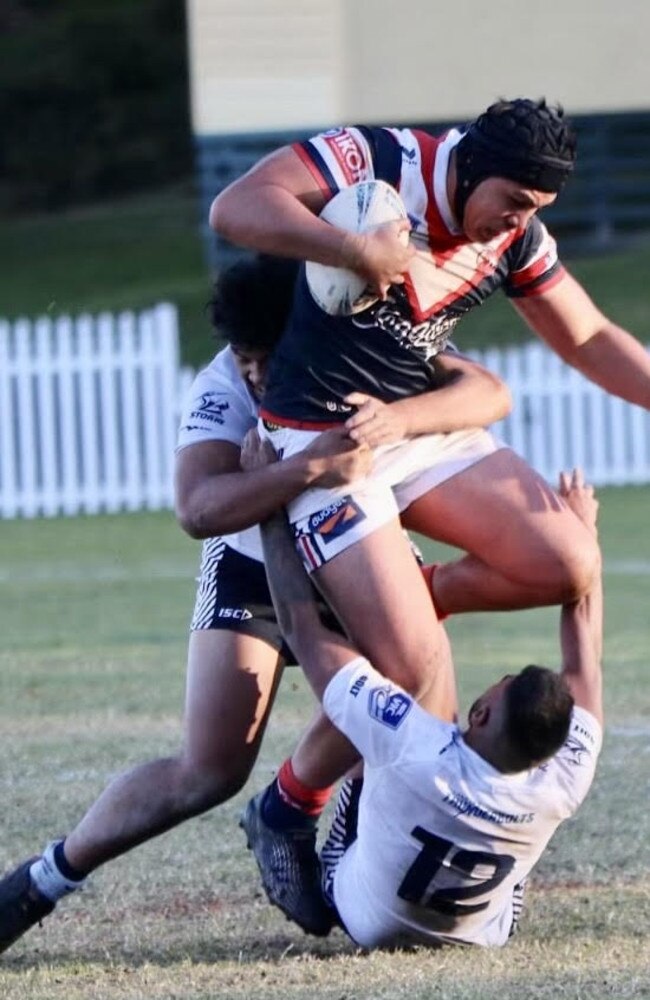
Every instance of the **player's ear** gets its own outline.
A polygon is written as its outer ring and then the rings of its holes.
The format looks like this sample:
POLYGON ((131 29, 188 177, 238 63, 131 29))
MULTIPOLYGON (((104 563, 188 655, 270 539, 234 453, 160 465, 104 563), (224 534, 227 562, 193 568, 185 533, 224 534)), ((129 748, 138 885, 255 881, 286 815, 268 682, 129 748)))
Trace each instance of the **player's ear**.
POLYGON ((488 703, 478 700, 472 707, 470 711, 469 718, 470 725, 476 726, 477 728, 481 728, 488 723, 490 716, 490 708, 488 703))

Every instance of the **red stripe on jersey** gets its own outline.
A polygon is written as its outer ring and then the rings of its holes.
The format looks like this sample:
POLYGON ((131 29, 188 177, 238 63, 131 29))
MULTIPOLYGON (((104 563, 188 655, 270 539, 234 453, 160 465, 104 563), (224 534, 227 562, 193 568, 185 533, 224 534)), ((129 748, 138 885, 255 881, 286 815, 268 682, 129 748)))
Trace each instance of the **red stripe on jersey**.
POLYGON ((433 184, 435 159, 439 145, 444 137, 435 138, 420 130, 414 130, 414 134, 418 142, 421 154, 421 169, 427 200, 426 215, 429 243, 433 241, 458 242, 458 237, 450 233, 440 214, 435 197, 433 184))
MULTIPOLYGON (((495 272, 502 256, 517 238, 522 235, 522 230, 517 230, 504 237, 496 247, 486 248, 484 255, 478 254, 473 270, 466 279, 458 277, 450 290, 443 295, 422 301, 429 289, 428 282, 423 282, 421 278, 414 281, 410 273, 405 276, 405 287, 411 308, 417 322, 421 322, 455 302, 466 294, 495 272)), ((464 240, 445 250, 439 251, 430 250, 430 268, 443 270, 445 263, 453 261, 456 255, 467 257, 475 245, 464 240)), ((421 251, 419 260, 427 262, 426 251, 421 251)), ((435 274, 432 273, 431 288, 435 289, 435 274)), ((449 277, 444 281, 449 288, 449 277)))
POLYGON ((556 272, 547 280, 531 288, 524 290, 519 297, 532 297, 547 291, 554 287, 564 278, 567 272, 563 266, 560 266, 560 269, 556 272))
POLYGON ((309 170, 325 198, 330 201, 332 195, 332 191, 327 181, 305 148, 300 143, 293 143, 292 148, 304 164, 309 170))
POLYGON ((550 270, 557 260, 557 256, 554 250, 545 252, 542 257, 529 266, 511 274, 510 277, 510 283, 512 287, 519 287, 532 281, 541 275, 547 270, 550 270))

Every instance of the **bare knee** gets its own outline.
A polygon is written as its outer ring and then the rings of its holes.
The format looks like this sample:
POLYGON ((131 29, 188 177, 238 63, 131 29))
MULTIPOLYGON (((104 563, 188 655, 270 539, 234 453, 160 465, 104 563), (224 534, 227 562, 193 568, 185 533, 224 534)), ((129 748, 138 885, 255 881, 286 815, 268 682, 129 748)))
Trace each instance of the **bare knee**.
POLYGON ((175 762, 172 796, 175 800, 177 813, 184 818, 199 815, 230 799, 243 788, 250 773, 251 767, 247 762, 203 762, 180 756, 175 762))
POLYGON ((581 545, 575 557, 568 575, 566 595, 563 599, 563 603, 580 599, 586 595, 591 589, 600 566, 600 555, 596 540, 590 540, 581 545))
POLYGON ((599 567, 599 551, 596 541, 588 536, 584 536, 559 557, 554 558, 552 564, 546 567, 546 584, 550 591, 550 596, 554 603, 563 604, 578 600, 589 592, 599 567))

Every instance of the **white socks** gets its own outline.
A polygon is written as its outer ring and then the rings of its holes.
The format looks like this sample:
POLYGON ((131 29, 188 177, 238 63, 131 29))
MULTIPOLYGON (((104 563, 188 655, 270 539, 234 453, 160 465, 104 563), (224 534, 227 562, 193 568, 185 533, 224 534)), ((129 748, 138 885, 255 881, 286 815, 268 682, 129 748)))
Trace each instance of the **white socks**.
POLYGON ((30 869, 30 876, 37 890, 52 902, 56 902, 65 895, 75 891, 83 886, 85 879, 74 881, 64 876, 57 867, 54 856, 54 851, 59 841, 54 841, 48 845, 41 857, 34 862, 30 869))

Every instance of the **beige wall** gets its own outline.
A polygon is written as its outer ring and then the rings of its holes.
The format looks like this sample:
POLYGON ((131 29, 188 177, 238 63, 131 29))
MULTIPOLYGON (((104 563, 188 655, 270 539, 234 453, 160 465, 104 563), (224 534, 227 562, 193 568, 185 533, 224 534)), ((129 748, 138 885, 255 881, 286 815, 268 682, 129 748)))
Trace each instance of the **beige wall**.
POLYGON ((546 0, 542 7, 519 0, 351 0, 188 0, 193 122, 198 134, 301 128, 355 121, 391 122, 470 117, 498 96, 543 96, 561 101, 571 113, 650 108, 650 69, 644 40, 650 36, 650 0, 546 0))
POLYGON ((331 0, 326 5, 320 0, 187 0, 193 123, 196 134, 260 131, 303 126, 312 123, 328 123, 333 113, 343 106, 341 90, 344 74, 341 40, 343 34, 342 13, 346 0, 331 0))

